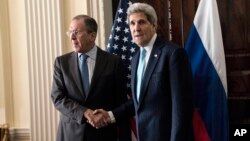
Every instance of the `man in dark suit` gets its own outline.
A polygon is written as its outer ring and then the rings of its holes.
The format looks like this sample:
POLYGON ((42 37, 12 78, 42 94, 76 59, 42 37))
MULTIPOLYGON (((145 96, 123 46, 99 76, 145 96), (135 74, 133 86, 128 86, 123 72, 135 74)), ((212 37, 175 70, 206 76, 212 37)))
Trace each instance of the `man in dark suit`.
POLYGON ((97 31, 97 24, 94 19, 86 15, 78 15, 72 19, 67 33, 70 38, 74 51, 55 58, 53 82, 51 96, 56 109, 60 112, 60 121, 57 136, 57 141, 117 141, 117 137, 121 141, 127 141, 131 140, 130 133, 129 119, 123 118, 121 111, 118 107, 126 101, 127 99, 125 91, 126 90, 125 77, 123 71, 123 66, 120 58, 103 51, 96 46, 95 42, 97 31), (102 112, 96 112, 95 109, 101 109, 102 112), (83 55, 86 59, 81 60, 83 55))
POLYGON ((186 53, 184 49, 162 39, 156 34, 157 24, 157 18, 156 13, 152 6, 144 3, 134 3, 129 7, 127 12, 129 25, 133 40, 140 48, 133 58, 131 63, 132 69, 132 75, 131 84, 136 117, 137 134, 139 141, 188 141, 193 139, 192 130, 193 101, 192 86, 192 78, 191 67, 186 53))

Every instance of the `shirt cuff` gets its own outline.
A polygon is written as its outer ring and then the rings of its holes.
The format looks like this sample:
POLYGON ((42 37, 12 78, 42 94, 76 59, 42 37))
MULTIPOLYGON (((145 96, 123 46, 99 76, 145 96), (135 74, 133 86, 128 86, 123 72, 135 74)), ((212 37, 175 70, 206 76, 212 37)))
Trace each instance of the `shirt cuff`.
POLYGON ((115 123, 116 121, 114 116, 112 112, 113 111, 108 111, 109 116, 111 120, 111 123, 115 123))

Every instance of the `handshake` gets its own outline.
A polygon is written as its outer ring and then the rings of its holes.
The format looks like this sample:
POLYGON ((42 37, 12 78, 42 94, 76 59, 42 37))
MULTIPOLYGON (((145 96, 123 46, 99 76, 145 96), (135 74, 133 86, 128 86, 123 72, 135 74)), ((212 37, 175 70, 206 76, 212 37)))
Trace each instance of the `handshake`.
POLYGON ((84 117, 86 118, 88 123, 92 125, 93 127, 97 129, 107 126, 107 125, 112 123, 111 117, 110 116, 108 112, 102 109, 90 110, 92 109, 87 109, 84 113, 84 117))

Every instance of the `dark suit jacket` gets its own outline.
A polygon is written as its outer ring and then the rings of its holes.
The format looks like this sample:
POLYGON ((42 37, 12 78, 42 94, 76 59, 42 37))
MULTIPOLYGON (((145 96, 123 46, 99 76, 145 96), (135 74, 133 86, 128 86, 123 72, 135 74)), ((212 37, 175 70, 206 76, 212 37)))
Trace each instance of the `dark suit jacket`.
POLYGON ((90 88, 87 98, 83 91, 81 79, 78 64, 78 56, 76 52, 72 52, 61 56, 55 59, 54 68, 53 84, 52 88, 51 97, 56 109, 60 112, 60 121, 58 129, 57 137, 57 141, 116 141, 119 131, 119 136, 120 140, 125 141, 130 140, 130 127, 129 120, 122 118, 119 108, 116 109, 119 105, 123 103, 127 100, 126 93, 126 86, 124 78, 123 67, 121 60, 119 57, 109 54, 105 52, 98 48, 96 62, 94 72, 90 86, 90 88), (93 109, 102 108, 107 111, 112 110, 118 124, 112 124, 106 127, 100 129, 96 129, 87 123, 85 117, 84 119, 83 113, 87 108, 93 109))
POLYGON ((137 130, 137 134, 139 138, 139 141, 187 141, 194 136, 192 136, 192 125, 193 105, 192 82, 192 78, 191 67, 188 60, 187 55, 184 49, 176 46, 176 45, 164 41, 158 37, 157 37, 155 42, 145 71, 143 80, 141 88, 141 94, 138 102, 136 99, 136 75, 139 57, 139 50, 135 55, 132 60, 132 91, 135 109, 136 116, 137 130))

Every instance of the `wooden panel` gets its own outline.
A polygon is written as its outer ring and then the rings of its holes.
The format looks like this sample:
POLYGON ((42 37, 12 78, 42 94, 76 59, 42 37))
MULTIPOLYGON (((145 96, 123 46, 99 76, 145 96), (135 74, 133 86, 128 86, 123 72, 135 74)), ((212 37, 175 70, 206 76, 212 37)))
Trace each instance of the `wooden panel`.
POLYGON ((249 5, 249 0, 239 0, 235 1, 223 0, 219 0, 218 3, 222 27, 222 32, 224 41, 224 45, 226 48, 226 53, 229 54, 248 53, 250 52, 249 47, 249 39, 248 41, 249 35, 249 17, 247 5, 249 5))
POLYGON ((229 102, 228 100, 229 108, 229 117, 230 123, 234 125, 245 124, 250 124, 250 111, 248 107, 250 106, 250 63, 250 48, 249 44, 250 34, 249 29, 250 25, 249 18, 250 20, 249 13, 250 4, 249 0, 239 0, 235 1, 227 0, 217 0, 220 17, 221 23, 222 33, 225 51, 226 57, 227 72, 228 86, 228 90, 229 102))
POLYGON ((183 0, 183 4, 182 8, 183 14, 183 37, 182 35, 183 41, 182 40, 183 44, 186 42, 189 35, 190 30, 193 23, 194 18, 196 11, 198 7, 198 2, 199 4, 198 0, 183 0))
POLYGON ((249 95, 250 87, 249 88, 250 82, 249 83, 250 77, 250 73, 248 70, 247 72, 241 71, 236 71, 234 72, 229 72, 228 75, 228 91, 232 92, 234 93, 229 93, 229 98, 232 99, 240 99, 238 100, 245 99, 249 99, 249 95))
POLYGON ((237 54, 239 55, 230 55, 229 57, 229 55, 225 58, 227 58, 227 69, 231 71, 245 71, 250 70, 250 55, 248 54, 239 54, 241 55, 237 54))
POLYGON ((178 44, 183 47, 182 32, 182 26, 183 22, 182 18, 183 20, 181 0, 170 0, 170 6, 171 10, 170 8, 171 16, 171 28, 172 42, 176 43, 177 44, 178 44))
POLYGON ((250 117, 249 119, 250 115, 249 108, 247 107, 250 107, 250 99, 231 99, 228 104, 229 110, 229 118, 230 124, 234 125, 245 124, 249 124, 250 122, 250 117))

